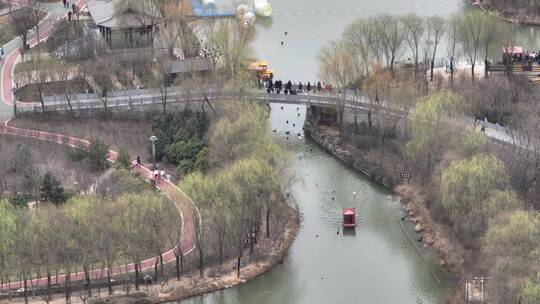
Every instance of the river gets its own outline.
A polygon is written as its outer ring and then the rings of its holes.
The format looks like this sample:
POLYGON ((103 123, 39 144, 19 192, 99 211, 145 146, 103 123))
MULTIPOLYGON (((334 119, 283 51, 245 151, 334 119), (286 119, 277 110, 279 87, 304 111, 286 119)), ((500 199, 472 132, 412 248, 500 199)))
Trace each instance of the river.
POLYGON ((289 192, 298 204, 303 219, 300 231, 284 263, 258 278, 240 286, 180 302, 184 304, 216 303, 231 304, 265 303, 276 304, 376 303, 381 304, 410 303, 435 304, 456 289, 455 281, 441 270, 433 253, 422 248, 410 223, 405 222, 403 227, 410 237, 406 236, 400 225, 400 219, 404 215, 398 197, 380 186, 371 182, 363 175, 356 172, 303 136, 302 127, 306 108, 301 106, 297 113, 297 106, 273 104, 270 117, 271 128, 276 130, 276 139, 283 144, 290 159, 290 171, 295 178, 289 192), (358 225, 354 234, 343 235, 341 228, 341 211, 342 207, 356 207, 358 214, 358 225), (285 131, 302 134, 300 138, 296 135, 286 135, 285 131))
MULTIPOLYGON (((301 229, 284 262, 262 276, 243 285, 180 302, 181 304, 240 303, 275 304, 364 303, 369 304, 422 303, 426 304, 439 303, 457 288, 456 280, 440 269, 434 253, 422 248, 410 223, 400 223, 403 213, 398 197, 356 172, 303 136, 302 127, 306 108, 300 107, 298 118, 296 106, 283 105, 284 110, 274 103, 270 117, 271 128, 277 130, 276 137, 284 146, 291 160, 290 169, 295 178, 290 190, 299 207, 303 217, 301 229), (356 207, 358 212, 358 224, 355 235, 344 235, 340 228, 341 207, 356 207), (286 139, 285 131, 302 134, 301 138, 291 135, 286 139)), ((308 82, 317 80, 317 53, 327 41, 339 38, 346 26, 358 17, 386 13, 448 16, 471 8, 459 0, 293 0, 270 0, 275 14, 271 19, 257 20, 257 35, 253 45, 258 58, 268 61, 277 79, 308 82)), ((531 49, 539 49, 538 29, 531 27, 520 27, 516 37, 516 44, 531 49)), ((439 50, 439 57, 447 56, 444 41, 439 50)), ((491 56, 496 60, 501 47, 494 46, 491 56)))

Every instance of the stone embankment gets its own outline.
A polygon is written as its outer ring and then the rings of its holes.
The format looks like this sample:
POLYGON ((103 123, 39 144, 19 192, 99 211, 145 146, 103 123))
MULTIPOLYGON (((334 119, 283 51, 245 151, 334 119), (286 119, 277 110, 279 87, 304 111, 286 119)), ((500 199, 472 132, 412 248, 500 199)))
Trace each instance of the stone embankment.
MULTIPOLYGON (((326 128, 311 124, 306 121, 304 128, 305 134, 326 150, 349 165, 367 176, 372 180, 382 185, 398 194, 402 197, 401 201, 405 213, 409 221, 413 223, 418 236, 418 241, 423 243, 424 247, 430 247, 439 254, 440 261, 440 265, 451 272, 457 273, 461 275, 465 273, 465 250, 461 243, 452 233, 450 227, 435 221, 427 205, 427 201, 426 197, 413 183, 409 184, 401 184, 398 178, 394 176, 379 163, 375 164, 366 157, 364 152, 343 140, 336 131, 330 128, 326 128)), ((393 159, 391 156, 387 159, 393 159)), ((393 165, 388 163, 389 167, 393 165)))

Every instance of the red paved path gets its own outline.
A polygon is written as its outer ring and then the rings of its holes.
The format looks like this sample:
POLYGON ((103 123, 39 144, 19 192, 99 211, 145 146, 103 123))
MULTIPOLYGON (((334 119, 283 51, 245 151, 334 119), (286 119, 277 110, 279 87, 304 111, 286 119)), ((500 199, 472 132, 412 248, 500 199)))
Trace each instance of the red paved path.
MULTIPOLYGON (((197 208, 191 200, 182 190, 172 183, 163 179, 158 185, 158 188, 170 198, 176 205, 182 218, 182 237, 179 245, 183 255, 189 254, 195 247, 195 229, 193 221, 193 211, 198 212, 197 208)), ((73 147, 90 145, 89 141, 65 135, 33 130, 24 129, 13 127, 8 125, 9 121, 4 122, 0 122, 0 134, 6 134, 44 140, 73 147)), ((2 93, 1 98, 8 104, 13 105, 13 100, 12 87, 13 83, 12 78, 13 72, 18 61, 21 55, 20 48, 16 48, 5 57, 4 64, 0 78, 0 89, 2 93)), ((112 270, 113 275, 134 272, 134 263, 115 267, 112 270)), ((46 40, 49 36, 52 30, 52 23, 40 29, 40 41, 46 40)), ((170 263, 175 261, 174 248, 163 253, 163 263, 170 263)), ((157 257, 141 261, 141 270, 146 270, 154 267, 157 257)), ((47 284, 47 278, 35 278, 27 281, 29 286, 43 286, 47 284)), ((0 285, 0 289, 17 289, 22 287, 23 281, 0 285)), ((107 274, 107 268, 102 269, 95 269, 90 274, 91 278, 100 278, 107 274)), ((84 272, 80 272, 70 274, 70 281, 85 280, 84 272)), ((143 166, 135 169, 145 177, 148 175, 149 169, 143 166)), ((64 283, 67 275, 58 275, 58 277, 53 277, 53 282, 64 283)), ((117 153, 111 150, 109 154, 109 159, 112 163, 116 159, 117 153)), ((37 45, 37 37, 28 40, 28 44, 32 47, 37 45)), ((85 0, 78 0, 76 6, 81 7, 85 4, 85 0)))
MULTIPOLYGON (((13 106, 13 82, 12 78, 15 67, 17 63, 21 56, 21 48, 16 48, 4 57, 4 65, 0 76, 1 84, 1 90, 2 94, 1 96, 5 103, 13 106)), ((49 37, 51 33, 53 28, 53 24, 49 22, 46 26, 42 25, 43 28, 40 28, 40 42, 45 40, 49 37)), ((34 47, 38 43, 37 36, 28 40, 27 43, 31 46, 29 47, 34 47)), ((77 7, 82 8, 85 4, 85 0, 78 0, 76 3, 77 7)), ((42 20, 44 21, 47 20, 47 17, 42 20)), ((67 11, 64 17, 64 19, 67 15, 67 11)))
MULTIPOLYGON (((198 212, 197 208, 188 196, 179 188, 169 181, 163 179, 156 186, 172 200, 174 200, 182 218, 182 236, 180 244, 181 252, 185 255, 189 254, 195 247, 195 227, 193 221, 193 211, 198 212)), ((0 134, 6 134, 44 140, 73 147, 90 145, 89 141, 60 134, 25 129, 9 126, 9 121, 0 124, 0 134)), ((115 267, 112 270, 113 275, 134 272, 134 263, 115 267)), ((141 262, 141 270, 144 270, 153 268, 158 257, 154 257, 141 262)), ((175 261, 174 249, 166 251, 163 255, 163 259, 164 263, 170 263, 175 261)), ((36 278, 28 281, 29 286, 47 285, 47 278, 36 278)), ((98 269, 93 270, 90 274, 92 278, 101 278, 107 275, 106 267, 104 270, 98 269)), ((80 272, 70 274, 70 281, 85 280, 84 272, 80 272)), ((22 287, 23 282, 11 282, 13 283, 1 285, 1 288, 17 289, 22 287)), ((148 175, 149 169, 143 166, 135 169, 144 176, 148 175)), ((113 163, 118 155, 115 151, 109 150, 109 160, 113 163)), ((66 275, 58 275, 58 284, 65 282, 66 275)), ((56 284, 56 275, 53 280, 56 284)))

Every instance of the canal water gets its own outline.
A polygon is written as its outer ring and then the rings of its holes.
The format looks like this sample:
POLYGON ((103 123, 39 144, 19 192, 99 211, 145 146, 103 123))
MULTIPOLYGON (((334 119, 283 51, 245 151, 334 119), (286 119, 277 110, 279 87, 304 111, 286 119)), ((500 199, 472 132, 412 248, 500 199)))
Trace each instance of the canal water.
MULTIPOLYGON (((303 218, 301 229, 284 263, 258 278, 243 285, 180 302, 182 304, 208 304, 212 303, 233 304, 289 304, 364 303, 368 304, 421 303, 428 304, 439 303, 456 289, 456 281, 441 269, 433 252, 423 249, 410 222, 400 223, 403 213, 397 196, 359 174, 303 136, 302 126, 306 108, 289 105, 273 104, 270 118, 271 128, 277 131, 275 135, 283 145, 290 159, 290 172, 295 178, 290 190, 298 205, 303 218), (353 235, 344 235, 340 228, 340 213, 342 207, 356 207, 358 212, 358 226, 353 235), (285 135, 285 131, 290 131, 292 135, 285 135), (301 138, 293 134, 300 133, 301 138)), ((462 0, 331 0, 270 0, 275 14, 271 19, 257 20, 257 36, 253 45, 258 58, 268 61, 277 79, 316 83, 318 69, 317 54, 322 46, 331 39, 339 39, 346 26, 359 17, 386 13, 397 15, 409 13, 446 16, 471 8, 462 0)), ((539 50, 538 28, 521 26, 516 36, 516 44, 532 50, 539 50)), ((443 42, 436 57, 445 57, 447 53, 443 42)), ((500 47, 494 45, 491 57, 496 61, 500 47)), ((230 0, 217 0, 221 3, 238 1, 230 0)))
MULTIPOLYGON (((306 82, 318 80, 317 74, 318 70, 317 55, 323 45, 331 40, 340 38, 346 26, 358 18, 382 14, 400 15, 414 13, 423 16, 437 15, 445 17, 473 8, 468 0, 326 0, 269 0, 273 7, 274 13, 272 19, 257 19, 257 36, 254 42, 255 51, 258 58, 268 61, 277 79, 306 82)), ((527 50, 533 50, 537 52, 540 48, 539 27, 522 26, 517 29, 516 34, 515 45, 523 46, 527 50)), ((490 58, 495 61, 500 60, 501 45, 492 45, 490 52, 490 58)), ((448 55, 445 41, 441 41, 436 57, 443 61, 448 55)), ((409 56, 408 46, 404 45, 403 52, 400 60, 406 60, 409 56)), ((465 63, 466 56, 458 50, 457 55, 457 61, 465 63)), ((479 63, 483 64, 483 56, 479 54, 479 63)), ((224 2, 233 0, 220 0, 224 2)))
POLYGON ((317 55, 322 46, 332 39, 339 39, 346 26, 359 17, 383 14, 402 15, 400 14, 415 13, 421 15, 438 15, 447 16, 461 10, 463 5, 461 0, 364 0, 269 0, 273 7, 274 14, 272 18, 267 20, 257 19, 257 37, 254 43, 254 47, 258 57, 268 61, 275 74, 276 79, 307 82, 316 80, 318 68, 317 55), (280 41, 284 42, 283 47, 280 41))
POLYGON ((430 304, 438 303, 455 290, 455 281, 441 270, 433 253, 422 248, 411 224, 400 222, 404 215, 398 197, 380 186, 371 182, 363 175, 356 172, 303 136, 302 126, 305 115, 305 107, 301 106, 273 104, 270 117, 271 128, 276 130, 275 136, 283 145, 290 160, 290 172, 294 180, 289 190, 297 203, 303 219, 300 231, 284 262, 260 277, 243 285, 180 302, 184 304, 222 303, 227 304, 288 304, 366 303, 371 304, 419 303, 430 304), (358 212, 357 227, 353 233, 343 234, 341 227, 341 211, 343 207, 356 207, 358 212), (291 135, 286 135, 285 131, 290 131, 291 135), (300 137, 292 134, 301 133, 300 137))

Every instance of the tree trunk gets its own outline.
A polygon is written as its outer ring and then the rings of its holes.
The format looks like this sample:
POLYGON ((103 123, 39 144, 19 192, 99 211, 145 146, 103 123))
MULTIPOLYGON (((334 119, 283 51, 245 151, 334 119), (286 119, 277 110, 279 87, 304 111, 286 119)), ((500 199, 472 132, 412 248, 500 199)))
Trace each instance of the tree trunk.
POLYGON ((451 86, 453 86, 454 74, 454 65, 453 60, 451 60, 450 65, 450 80, 451 86))
POLYGON ((163 255, 161 251, 160 251, 159 255, 160 269, 160 274, 163 278, 164 273, 163 260, 163 255))
POLYGON ((135 288, 138 292, 139 288, 139 275, 140 277, 139 270, 139 265, 137 261, 134 261, 135 275, 135 288))
POLYGON ((199 255, 199 267, 200 277, 204 276, 203 275, 204 260, 203 251, 200 245, 196 247, 198 247, 199 255))
POLYGON ((175 254, 175 260, 176 276, 177 280, 180 280, 180 256, 176 251, 175 254))
POLYGON ((180 269, 183 270, 184 268, 184 262, 183 253, 180 248, 180 244, 178 247, 180 259, 180 269))
POLYGON ((47 271, 47 298, 49 302, 51 299, 51 275, 49 271, 47 271))
POLYGON ((65 278, 65 297, 66 303, 70 303, 70 275, 69 270, 65 278))
POLYGON ((220 265, 223 265, 224 261, 223 256, 223 241, 221 238, 219 241, 219 255, 220 265))
POLYGON ((45 112, 44 101, 42 91, 41 82, 39 85, 38 83, 37 89, 38 87, 38 92, 41 105, 42 110, 43 114, 45 112))
POLYGON ((71 102, 71 98, 70 96, 71 94, 66 93, 66 101, 68 102, 69 110, 70 108, 70 113, 73 117, 73 108, 71 102))
POLYGON ((39 45, 40 41, 40 30, 39 32, 40 26, 39 28, 39 23, 38 21, 36 25, 35 29, 36 27, 37 42, 39 45))
POLYGON ((430 64, 430 81, 433 82, 434 76, 434 58, 432 58, 430 64))
POLYGON ((158 277, 158 269, 159 259, 160 258, 156 257, 154 267, 154 278, 157 283, 158 277))
POLYGON ((113 294, 112 285, 112 273, 111 264, 112 263, 108 262, 107 271, 107 279, 108 291, 109 295, 111 295, 113 294))
POLYGON ((166 84, 163 84, 162 95, 163 112, 163 115, 167 114, 166 113, 167 95, 167 89, 166 84))
POLYGON ((472 63, 471 67, 471 71, 472 81, 476 80, 475 79, 475 69, 474 71, 475 67, 475 63, 472 63))
POLYGON ((266 213, 266 238, 270 238, 270 208, 269 204, 267 204, 266 213))
POLYGON ((239 255, 237 259, 237 277, 240 277, 240 273, 241 261, 241 255, 239 255))
POLYGON ((89 269, 88 265, 84 265, 83 268, 83 270, 85 275, 86 285, 88 296, 88 297, 92 297, 91 280, 89 269))
POLYGON ((28 304, 29 303, 28 299, 27 284, 27 280, 26 275, 22 276, 24 277, 24 300, 25 304, 28 304))
POLYGON ((23 51, 23 53, 25 53, 27 44, 27 32, 26 32, 22 34, 23 51))

